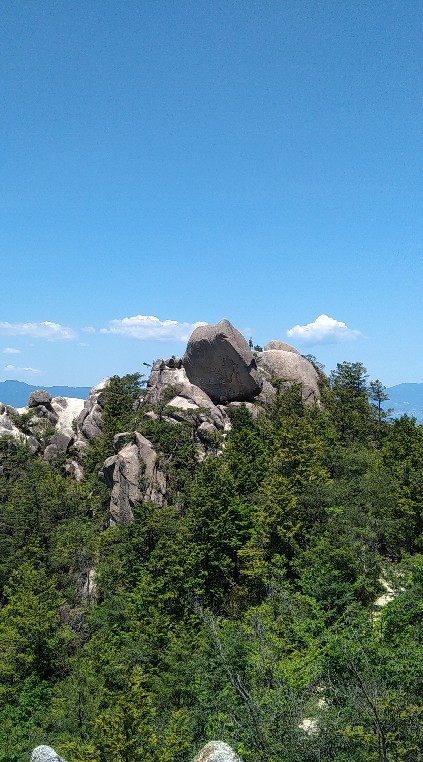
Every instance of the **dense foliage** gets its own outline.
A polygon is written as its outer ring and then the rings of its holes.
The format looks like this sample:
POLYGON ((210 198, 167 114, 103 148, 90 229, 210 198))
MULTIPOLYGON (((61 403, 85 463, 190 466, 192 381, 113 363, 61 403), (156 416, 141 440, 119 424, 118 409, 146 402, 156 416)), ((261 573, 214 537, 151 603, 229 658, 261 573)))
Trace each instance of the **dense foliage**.
POLYGON ((243 407, 232 410, 232 429, 222 450, 212 441, 205 458, 199 460, 191 421, 170 425, 162 407, 155 420, 137 419, 134 403, 140 389, 137 375, 114 380, 106 393, 104 436, 90 446, 84 458, 84 479, 78 483, 64 471, 63 459, 49 466, 18 441, 2 438, 0 447, 0 762, 27 762, 30 749, 41 742, 53 745, 69 762, 180 762, 190 759, 207 740, 221 738, 235 747, 246 762, 417 762, 423 758, 422 730, 423 616, 423 428, 407 417, 388 423, 379 403, 385 397, 380 381, 368 386, 366 371, 360 363, 341 363, 322 390, 322 407, 304 408, 299 388, 277 389, 274 401, 255 418, 243 407), (150 438, 168 466, 172 489, 168 506, 140 505, 131 526, 109 526, 106 488, 97 479, 98 466, 111 452, 113 433, 136 427, 150 438), (384 606, 374 604, 390 585, 394 598, 384 606))

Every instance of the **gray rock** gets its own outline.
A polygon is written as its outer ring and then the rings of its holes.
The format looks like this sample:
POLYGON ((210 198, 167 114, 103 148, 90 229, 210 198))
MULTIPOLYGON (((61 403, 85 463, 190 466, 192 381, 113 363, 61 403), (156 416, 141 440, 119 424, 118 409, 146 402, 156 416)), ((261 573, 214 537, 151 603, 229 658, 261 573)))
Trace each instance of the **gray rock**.
POLYGON ((241 758, 236 753, 228 744, 220 741, 212 741, 202 748, 193 761, 194 762, 242 762, 241 758))
POLYGON ((40 745, 34 749, 31 755, 30 762, 66 762, 63 758, 58 755, 52 747, 44 745, 40 745))
MULTIPOLYGON (((287 384, 298 383, 302 384, 302 390, 303 398, 306 404, 312 404, 316 402, 320 399, 319 383, 319 376, 313 365, 299 354, 295 352, 278 349, 266 350, 258 354, 260 371, 267 380, 274 378, 287 384)), ((270 397, 270 390, 267 390, 270 397)))
POLYGON ((41 447, 40 442, 33 436, 29 436, 27 439, 27 444, 30 451, 30 452, 34 454, 40 451, 41 447))
POLYGON ((165 475, 158 465, 157 460, 157 455, 150 441, 137 432, 134 435, 134 442, 125 445, 117 455, 112 456, 105 461, 102 472, 99 476, 111 490, 110 509, 110 514, 113 521, 120 524, 129 524, 133 519, 133 509, 138 503, 151 501, 160 507, 165 503, 167 484, 165 475))
POLYGON ((78 482, 82 480, 83 476, 83 469, 80 463, 73 459, 66 461, 64 468, 66 473, 72 476, 78 482))
POLYGON ((73 442, 73 438, 64 434, 58 434, 53 436, 49 445, 45 448, 44 453, 44 458, 47 462, 51 462, 60 455, 66 454, 69 447, 73 442))
POLYGON ((265 345, 264 348, 265 351, 270 350, 280 350, 294 353, 299 354, 298 350, 293 347, 285 342, 277 340, 272 340, 265 345))
POLYGON ((31 393, 29 397, 28 403, 28 407, 31 408, 36 407, 40 405, 50 405, 52 398, 49 392, 45 390, 40 389, 31 393))
POLYGON ((219 409, 214 404, 208 395, 200 388, 191 383, 180 361, 176 363, 175 367, 169 367, 164 360, 159 360, 154 363, 152 371, 147 383, 147 389, 143 399, 143 405, 155 405, 166 401, 169 406, 175 408, 175 413, 170 412, 169 415, 177 420, 184 420, 184 416, 179 414, 176 410, 185 410, 198 411, 199 422, 209 420, 219 429, 224 429, 224 417, 219 409))
POLYGON ((182 362, 190 382, 201 389, 208 395, 213 402, 224 404, 234 400, 243 401, 252 399, 260 393, 262 386, 262 380, 256 366, 255 360, 244 337, 226 320, 222 320, 218 324, 202 326, 195 329, 190 338, 182 362))
POLYGON ((101 435, 102 429, 104 400, 104 389, 110 384, 110 379, 107 378, 92 388, 88 397, 84 404, 84 408, 79 415, 76 423, 77 435, 75 441, 75 448, 80 451, 84 449, 90 440, 101 435))

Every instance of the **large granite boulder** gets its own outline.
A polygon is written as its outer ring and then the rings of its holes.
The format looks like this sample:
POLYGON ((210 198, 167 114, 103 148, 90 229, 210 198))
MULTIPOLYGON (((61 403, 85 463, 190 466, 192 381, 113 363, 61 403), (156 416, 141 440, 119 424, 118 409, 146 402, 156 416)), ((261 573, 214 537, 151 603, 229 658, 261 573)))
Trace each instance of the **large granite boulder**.
POLYGON ((53 462, 57 457, 65 455, 73 442, 73 437, 70 437, 65 434, 58 433, 54 435, 51 439, 49 444, 45 448, 43 458, 48 462, 53 462))
POLYGON ((52 399, 51 395, 48 391, 41 389, 32 392, 29 397, 28 404, 28 408, 34 408, 40 405, 49 405, 52 399))
MULTIPOLYGON (((289 347, 289 349, 281 348, 266 349, 262 352, 257 354, 260 371, 265 379, 269 382, 275 379, 287 384, 298 383, 302 384, 302 392, 305 404, 312 404, 318 401, 320 397, 319 382, 320 378, 318 373, 314 366, 306 359, 299 354, 294 348, 289 347)), ((283 345, 286 346, 284 342, 270 342, 267 346, 283 345)))
POLYGON ((44 745, 40 745, 34 749, 31 755, 30 762, 66 762, 62 757, 58 755, 52 747, 44 745))
POLYGON ((294 353, 296 354, 300 354, 297 349, 293 347, 285 342, 277 340, 272 340, 265 345, 264 348, 265 351, 270 350, 281 350, 294 353))
POLYGON ((197 755, 193 761, 194 762, 242 762, 241 758, 236 753, 229 745, 221 741, 212 741, 205 745, 197 755))
MULTIPOLYGON (((125 444, 119 452, 106 460, 99 475, 106 485, 111 489, 110 514, 113 521, 120 524, 129 524, 133 519, 133 509, 138 503, 151 501, 160 508, 165 502, 167 485, 165 475, 158 465, 156 453, 150 441, 136 431, 133 435, 133 441, 125 444)), ((118 434, 115 439, 118 447, 124 442, 125 434, 118 434)))
POLYGON ((215 403, 225 403, 236 400, 241 401, 251 400, 260 393, 262 386, 262 380, 256 366, 256 362, 248 346, 247 342, 240 332, 227 320, 222 320, 218 324, 202 326, 195 329, 190 338, 182 362, 189 380, 194 385, 201 388, 210 398, 215 403))

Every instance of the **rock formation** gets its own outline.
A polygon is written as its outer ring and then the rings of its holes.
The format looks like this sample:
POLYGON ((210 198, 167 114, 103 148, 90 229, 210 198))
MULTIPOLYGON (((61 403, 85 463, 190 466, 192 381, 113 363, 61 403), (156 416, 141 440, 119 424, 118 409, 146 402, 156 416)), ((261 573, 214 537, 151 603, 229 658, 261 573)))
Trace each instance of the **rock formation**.
POLYGON ((241 401, 251 400, 259 394, 262 388, 262 380, 258 371, 255 360, 244 337, 226 320, 222 320, 218 324, 202 326, 195 329, 190 338, 182 362, 190 382, 204 391, 214 403, 226 403, 234 400, 241 401))
POLYGON ((76 426, 77 432, 75 443, 75 447, 78 451, 84 449, 90 440, 101 435, 102 431, 102 422, 104 402, 105 401, 104 390, 110 383, 110 379, 106 378, 97 385, 93 387, 84 405, 83 409, 78 417, 76 426))
POLYGON ((194 762, 242 762, 241 758, 236 753, 228 744, 220 741, 212 741, 205 745, 197 755, 193 761, 194 762))
POLYGON ((293 383, 301 383, 303 398, 306 404, 313 404, 317 402, 320 396, 319 385, 319 375, 314 366, 294 348, 282 342, 274 341, 267 343, 264 350, 257 355, 259 369, 264 379, 271 382, 273 378, 289 385, 293 383))
MULTIPOLYGON (((181 410, 198 411, 199 422, 212 422, 215 427, 220 430, 224 430, 226 415, 213 402, 205 391, 192 383, 190 381, 180 359, 171 358, 171 360, 159 360, 154 363, 150 377, 147 383, 147 389, 143 401, 144 405, 153 405, 166 402, 168 408, 175 408, 181 410)), ((177 420, 181 420, 176 412, 169 411, 169 417, 173 417, 177 420)))
POLYGON ((31 755, 30 762, 66 762, 63 758, 58 755, 52 747, 44 745, 40 745, 34 749, 31 755))
POLYGON ((151 501, 160 507, 164 504, 167 484, 165 474, 159 467, 157 455, 150 441, 137 432, 132 434, 124 432, 115 436, 116 450, 120 447, 126 437, 133 437, 133 441, 126 444, 116 455, 112 456, 105 461, 100 477, 111 490, 110 513, 112 520, 117 523, 126 524, 133 520, 133 509, 138 503, 151 501))

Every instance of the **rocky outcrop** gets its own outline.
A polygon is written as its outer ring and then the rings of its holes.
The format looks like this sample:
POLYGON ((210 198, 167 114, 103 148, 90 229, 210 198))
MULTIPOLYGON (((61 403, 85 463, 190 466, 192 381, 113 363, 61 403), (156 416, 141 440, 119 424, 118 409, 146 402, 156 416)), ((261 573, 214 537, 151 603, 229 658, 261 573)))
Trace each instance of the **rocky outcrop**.
POLYGON ((212 741, 202 748, 193 761, 194 762, 242 762, 241 758, 236 753, 229 745, 221 741, 212 741))
POLYGON ((52 398, 51 394, 47 391, 43 389, 38 390, 34 391, 30 394, 28 401, 28 408, 35 408, 39 406, 46 406, 50 405, 52 398))
POLYGON ((30 394, 28 402, 28 412, 33 414, 28 420, 26 424, 31 433, 35 436, 41 431, 45 430, 47 426, 55 427, 58 421, 58 416, 52 405, 52 398, 49 392, 40 388, 30 394))
POLYGON ((40 745, 34 749, 31 755, 30 762, 66 762, 62 757, 58 755, 52 747, 44 745, 40 745))
POLYGON ((4 436, 6 435, 11 436, 15 438, 22 436, 22 433, 16 425, 15 421, 18 414, 18 411, 14 408, 10 406, 0 403, 0 436, 4 436))
POLYGON ((206 392, 202 389, 190 382, 181 360, 172 358, 171 360, 159 360, 154 363, 150 377, 147 383, 147 387, 143 402, 145 406, 167 403, 167 416, 181 421, 181 416, 176 412, 180 410, 197 412, 199 423, 211 421, 218 430, 224 430, 226 417, 223 411, 216 406, 206 392))
POLYGON ((50 442, 45 448, 44 453, 44 459, 48 462, 55 460, 58 456, 67 454, 68 449, 73 442, 73 437, 68 436, 65 434, 60 434, 60 433, 53 436, 50 442))
POLYGON ((57 418, 56 429, 58 433, 74 438, 75 436, 78 417, 81 413, 84 407, 85 401, 77 398, 57 397, 51 400, 51 406, 56 414, 57 418))
POLYGON ((119 452, 105 461, 100 477, 111 490, 110 509, 110 514, 113 521, 122 524, 130 523, 133 519, 133 509, 138 503, 151 501, 160 507, 165 503, 167 486, 165 474, 159 467, 157 454, 150 441, 136 431, 133 435, 119 434, 114 438, 118 448, 127 436, 133 436, 133 441, 125 444, 119 452))
POLYGON ((105 400, 104 389, 110 384, 110 379, 106 378, 100 383, 93 387, 76 422, 76 430, 75 449, 80 450, 85 448, 90 440, 101 435, 102 431, 103 410, 105 400))
MULTIPOLYGON (((266 349, 262 352, 257 354, 259 367, 261 373, 268 382, 276 379, 288 385, 299 382, 302 386, 303 399, 306 404, 314 404, 320 399, 319 380, 319 375, 314 366, 307 360, 298 353, 298 351, 283 342, 271 342, 265 346, 268 347, 284 346, 284 348, 276 348, 266 349), (284 349, 287 345, 290 349, 284 349)), ((267 395, 271 391, 268 388, 267 395)))
POLYGON ((262 388, 262 379, 257 369, 256 362, 245 339, 240 332, 235 329, 229 321, 223 320, 217 324, 201 326, 194 330, 188 342, 187 348, 182 360, 189 381, 208 395, 213 402, 225 404, 233 400, 242 401, 251 400, 259 394, 262 388))

